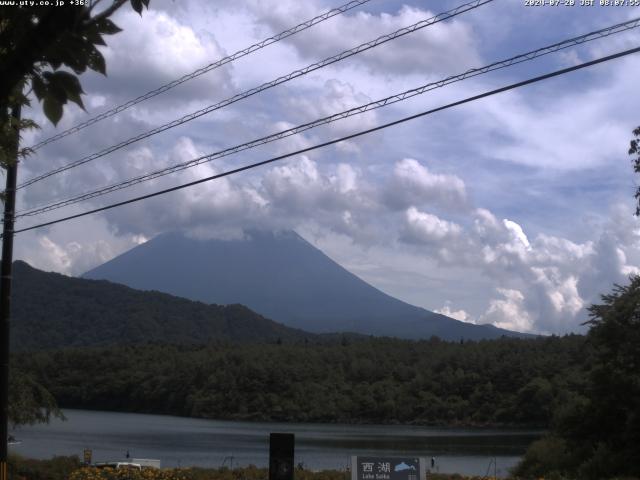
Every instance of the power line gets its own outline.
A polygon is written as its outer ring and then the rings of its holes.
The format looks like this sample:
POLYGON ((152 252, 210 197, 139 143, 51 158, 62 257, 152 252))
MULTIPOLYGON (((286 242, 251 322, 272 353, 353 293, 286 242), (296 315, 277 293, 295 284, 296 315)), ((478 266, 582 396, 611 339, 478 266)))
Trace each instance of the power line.
POLYGON ((587 62, 515 83, 458 101, 368 129, 357 132, 349 135, 268 159, 190 182, 158 191, 77 214, 42 223, 17 230, 13 233, 19 233, 67 221, 133 203, 175 191, 206 182, 235 174, 297 155, 338 143, 391 127, 412 120, 454 107, 482 99, 497 94, 588 67, 635 53, 640 52, 640 46, 587 62))
POLYGON ((236 52, 157 88, 100 114, 94 117, 44 140, 30 147, 34 151, 44 146, 81 130, 100 121, 111 117, 135 105, 165 92, 181 84, 252 53, 265 47, 287 38, 329 19, 359 6, 371 0, 353 0, 343 5, 335 8, 266 39, 236 52))
POLYGON ((503 68, 528 61, 573 46, 604 37, 615 33, 619 33, 640 26, 640 17, 632 20, 627 21, 525 53, 456 75, 409 90, 304 124, 216 152, 119 182, 69 198, 19 212, 15 218, 35 215, 54 210, 110 193, 157 178, 221 158, 303 132, 316 127, 399 102, 443 86, 503 68))
POLYGON ((389 34, 380 37, 298 70, 214 104, 153 129, 78 160, 33 178, 18 185, 18 190, 59 173, 84 164, 118 150, 134 143, 185 123, 271 88, 360 53, 442 21, 449 19, 495 0, 475 0, 470 2, 398 30, 389 34))

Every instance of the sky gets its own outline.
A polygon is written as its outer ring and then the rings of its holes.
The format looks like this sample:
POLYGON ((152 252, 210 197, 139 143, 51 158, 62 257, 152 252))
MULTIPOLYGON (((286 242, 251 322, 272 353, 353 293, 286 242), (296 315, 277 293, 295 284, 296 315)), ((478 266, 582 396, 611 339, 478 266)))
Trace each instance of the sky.
MULTIPOLYGON (((628 150, 633 129, 640 124, 636 81, 640 76, 639 53, 440 112, 272 164, 134 204, 17 235, 14 255, 41 269, 76 276, 166 231, 180 231, 199 238, 242 238, 250 229, 294 230, 347 269, 383 291, 402 300, 471 323, 488 323, 517 331, 550 334, 584 332, 589 306, 640 270, 640 224, 634 215, 636 183, 628 150)), ((526 6, 524 0, 498 0, 265 91, 96 160, 19 190, 18 212, 232 146, 485 65, 640 16, 640 7, 562 6, 526 6)), ((27 146, 339 5, 326 0, 249 0, 241 1, 153 0, 141 18, 126 5, 112 19, 124 31, 106 39, 107 77, 91 72, 81 76, 86 112, 71 104, 57 128, 46 121, 36 100, 24 114, 44 127, 23 136, 27 146)), ((371 0, 363 5, 186 83, 124 112, 42 148, 20 164, 19 182, 43 173, 356 46, 456 7, 463 2, 371 0)), ((455 83, 395 104, 73 206, 17 221, 22 228, 193 180, 340 137, 532 77, 640 45, 640 29, 633 29, 518 65, 455 83)))

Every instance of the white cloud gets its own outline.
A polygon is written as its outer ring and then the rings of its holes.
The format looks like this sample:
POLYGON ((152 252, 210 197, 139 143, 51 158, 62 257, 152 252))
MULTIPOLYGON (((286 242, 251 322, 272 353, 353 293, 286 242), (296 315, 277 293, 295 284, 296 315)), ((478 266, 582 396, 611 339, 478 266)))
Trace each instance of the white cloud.
MULTIPOLYGON (((433 24, 417 32, 392 42, 393 46, 383 46, 354 57, 352 61, 362 63, 368 68, 378 72, 391 73, 444 73, 457 68, 475 66, 479 61, 472 27, 464 19, 453 19, 452 21, 433 24)), ((399 11, 393 14, 384 13, 377 15, 361 11, 352 14, 342 15, 315 27, 303 35, 295 36, 287 40, 304 58, 317 60, 333 55, 402 28, 432 17, 438 12, 428 11, 418 7, 404 5, 399 11)), ((314 1, 298 2, 291 0, 283 1, 276 4, 253 0, 250 4, 255 14, 268 23, 274 31, 280 31, 291 26, 291 18, 309 18, 318 14, 322 9, 314 1)))
MULTIPOLYGON (((131 95, 132 86, 140 94, 164 84, 211 63, 225 56, 224 52, 213 37, 209 35, 200 35, 190 26, 162 11, 150 9, 141 17, 131 10, 122 8, 114 20, 126 33, 110 37, 103 51, 107 65, 109 78, 96 83, 113 95, 114 90, 124 96, 131 95)), ((166 101, 174 102, 210 97, 213 92, 219 95, 224 92, 228 93, 231 80, 229 67, 221 67, 176 88, 170 95, 163 95, 159 98, 166 109, 166 101)), ((150 104, 156 106, 157 102, 142 104, 135 108, 146 110, 150 104)))
POLYGON ((410 207, 406 212, 406 229, 403 237, 408 241, 442 244, 443 246, 457 239, 462 232, 462 228, 458 224, 441 219, 434 215, 418 211, 415 207, 410 207))
POLYGON ((529 241, 522 228, 519 224, 513 221, 507 219, 503 219, 503 223, 514 239, 520 241, 524 247, 528 250, 532 249, 529 241))
POLYGON ((467 123, 466 127, 496 140, 481 144, 483 156, 530 167, 566 171, 597 167, 625 156, 631 129, 637 122, 636 112, 627 100, 632 97, 635 85, 629 74, 637 68, 630 58, 609 66, 611 73, 604 81, 590 82, 591 70, 573 74, 574 82, 564 83, 560 80, 547 82, 547 88, 537 91, 519 90, 499 95, 471 104, 465 110, 466 115, 461 121, 467 123), (571 88, 564 94, 550 93, 583 82, 587 87, 578 90, 571 88))
POLYGON ((92 268, 103 263, 135 246, 144 240, 144 236, 124 234, 117 235, 104 219, 99 217, 90 217, 83 219, 60 224, 44 229, 18 234, 15 241, 15 258, 23 260, 35 267, 47 271, 54 271, 70 275, 79 275, 92 268))
POLYGON ((439 313, 454 319, 469 323, 475 323, 475 320, 471 317, 469 313, 462 309, 455 310, 451 307, 450 302, 447 302, 442 308, 433 310, 435 313, 439 313))
POLYGON ((501 328, 522 332, 530 332, 534 331, 534 323, 524 306, 525 297, 519 290, 502 288, 498 288, 497 292, 504 298, 491 300, 488 310, 479 318, 478 323, 489 323, 501 328))
POLYGON ((586 318, 586 306, 599 300, 599 295, 608 291, 613 283, 624 283, 628 274, 639 271, 637 266, 629 263, 625 252, 636 245, 640 237, 637 231, 637 220, 632 221, 631 212, 625 209, 615 208, 613 213, 614 219, 603 226, 596 240, 579 245, 567 239, 540 234, 530 243, 522 227, 511 220, 498 221, 492 213, 481 208, 474 211, 473 228, 450 228, 450 223, 432 215, 414 210, 407 214, 407 220, 414 226, 410 237, 405 234, 404 239, 413 243, 422 243, 425 247, 424 252, 434 256, 444 265, 456 265, 479 270, 491 281, 496 283, 502 299, 491 299, 487 311, 479 317, 479 322, 490 322, 499 327, 509 325, 521 331, 562 332, 580 329, 580 325, 586 318), (634 228, 619 228, 623 218, 636 226, 634 235, 627 234, 634 228))
MULTIPOLYGON (((373 100, 357 90, 352 84, 332 78, 312 88, 301 88, 298 95, 288 95, 283 101, 283 107, 288 114, 295 118, 299 124, 322 118, 354 108, 371 102, 373 100)), ((328 127, 335 136, 342 136, 360 130, 373 127, 377 124, 378 117, 376 111, 370 111, 332 123, 328 127)))
POLYGON ((448 209, 464 209, 468 204, 465 184, 458 176, 434 173, 415 159, 407 158, 395 163, 392 180, 385 194, 385 201, 393 208, 403 209, 411 205, 421 206, 425 205, 436 206, 448 209))

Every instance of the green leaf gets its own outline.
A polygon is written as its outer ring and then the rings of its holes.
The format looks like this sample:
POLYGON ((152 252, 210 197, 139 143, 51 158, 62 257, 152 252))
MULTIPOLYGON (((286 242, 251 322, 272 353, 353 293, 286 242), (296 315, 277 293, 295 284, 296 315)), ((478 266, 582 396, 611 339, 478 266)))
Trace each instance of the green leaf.
POLYGON ((95 24, 94 26, 92 23, 85 33, 86 38, 91 44, 96 45, 107 45, 98 31, 95 24))
POLYGON ((88 61, 87 58, 91 48, 94 46, 87 41, 80 37, 72 35, 66 35, 63 40, 60 41, 60 60, 77 74, 81 74, 86 70, 88 61))
POLYGON ((143 4, 142 0, 131 0, 131 5, 134 10, 139 14, 141 15, 142 14, 143 4))
POLYGON ((99 33, 109 35, 118 33, 122 30, 109 19, 103 19, 96 23, 96 26, 99 33))
POLYGON ((88 55, 88 64, 89 68, 102 74, 106 76, 106 64, 103 56, 96 48, 88 55))
POLYGON ((77 77, 69 72, 59 71, 53 75, 53 81, 63 89, 66 93, 67 98, 80 106, 84 111, 84 106, 80 94, 85 94, 77 77))
POLYGON ((66 103, 68 97, 66 92, 62 85, 61 85, 56 81, 55 72, 44 72, 43 75, 44 78, 47 83, 47 88, 46 97, 53 97, 62 104, 66 103))
POLYGON ((50 121, 56 126, 62 116, 63 112, 63 104, 54 97, 49 94, 44 100, 43 105, 43 109, 45 114, 50 121))
POLYGON ((60 85, 68 92, 71 90, 74 90, 80 93, 84 93, 77 77, 69 72, 63 71, 58 71, 53 74, 54 81, 60 85))
POLYGON ((38 99, 42 100, 46 94, 46 86, 39 74, 34 74, 32 77, 32 87, 35 94, 38 99))

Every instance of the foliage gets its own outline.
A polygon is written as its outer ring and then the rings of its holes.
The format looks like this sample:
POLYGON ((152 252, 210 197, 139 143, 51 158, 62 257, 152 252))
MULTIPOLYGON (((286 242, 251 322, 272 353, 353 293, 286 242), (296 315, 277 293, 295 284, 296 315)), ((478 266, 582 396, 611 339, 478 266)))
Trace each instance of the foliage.
MULTIPOLYGON (((8 100, 28 81, 38 99, 42 101, 45 114, 54 124, 62 117, 62 106, 70 100, 83 108, 81 97, 83 92, 77 76, 89 69, 106 74, 105 59, 97 47, 106 45, 103 37, 122 31, 108 18, 127 1, 115 0, 107 7, 98 12, 96 7, 103 2, 99 0, 69 9, 53 6, 40 6, 36 8, 18 8, 4 9, 0 27, 0 62, 5 68, 0 79, 0 103, 5 109, 12 103, 8 100), (60 70, 63 66, 73 71, 60 70)), ((139 14, 144 6, 148 6, 149 0, 131 0, 131 5, 139 14)))
MULTIPOLYGON (((77 76, 89 69, 106 74, 105 60, 97 47, 105 44, 103 36, 116 33, 121 30, 108 18, 127 1, 113 0, 110 5, 98 12, 96 8, 103 0, 98 0, 67 8, 61 8, 55 5, 23 6, 19 8, 4 8, 0 20, 0 64, 2 68, 0 76, 0 166, 5 168, 32 152, 29 148, 19 148, 21 133, 26 129, 38 127, 32 120, 21 118, 20 109, 30 103, 25 89, 28 84, 36 98, 42 102, 45 115, 52 123, 57 124, 63 113, 63 106, 70 101, 84 108, 81 96, 84 92, 77 76)), ((10 393, 9 419, 13 424, 47 422, 51 415, 61 416, 54 399, 45 388, 30 376, 13 371, 10 393)), ((131 0, 132 7, 141 14, 143 7, 148 7, 149 0, 131 0)), ((5 201, 5 194, 0 192, 0 200, 5 201)))
POLYGON ((118 469, 110 468, 105 468, 85 467, 74 472, 70 475, 69 480, 193 480, 188 474, 188 469, 157 469, 147 468, 140 470, 133 468, 122 468, 118 469))
MULTIPOLYGON (((122 31, 108 18, 124 4, 127 0, 113 0, 110 5, 99 11, 96 7, 102 4, 102 0, 98 0, 69 8, 61 8, 54 5, 33 7, 4 8, 0 20, 0 63, 2 70, 0 77, 0 165, 5 167, 14 162, 16 132, 11 120, 11 109, 30 104, 24 92, 26 85, 30 85, 32 93, 42 103, 45 116, 56 125, 63 115, 63 106, 70 101, 85 109, 81 97, 83 91, 78 76, 88 69, 106 74, 105 59, 97 47, 106 45, 103 37, 122 31)), ((143 7, 148 7, 149 0, 130 0, 133 8, 141 14, 143 7)), ((37 126, 30 119, 20 123, 20 131, 37 126)), ((18 152, 18 158, 24 157, 31 151, 23 149, 18 152)))
POLYGON ((573 461, 565 440, 554 436, 548 436, 533 442, 529 447, 524 458, 516 468, 514 473, 518 476, 526 478, 561 477, 566 474, 572 465, 573 461))
MULTIPOLYGON (((637 155, 633 162, 634 166, 634 173, 640 173, 640 126, 633 130, 633 134, 635 138, 630 141, 629 155, 637 155)), ((640 216, 640 187, 638 187, 635 194, 635 197, 637 201, 636 216, 640 216)))
MULTIPOLYGON (((254 466, 250 466, 231 470, 225 468, 215 469, 193 468, 155 470, 149 469, 140 471, 128 470, 122 470, 116 471, 108 469, 99 470, 90 467, 77 470, 70 476, 69 480, 177 480, 264 480, 268 478, 268 470, 264 468, 258 468, 254 466)), ((294 475, 295 480, 346 480, 350 479, 350 473, 345 471, 328 470, 316 472, 297 468, 294 475)), ((470 477, 453 474, 429 474, 429 480, 483 480, 479 477, 470 477)))
POLYGON ((592 353, 586 362, 587 382, 581 396, 574 397, 569 404, 556 410, 551 436, 532 446, 518 470, 520 474, 534 476, 553 471, 580 478, 602 479, 617 476, 640 476, 640 348, 640 277, 634 277, 628 286, 616 286, 612 293, 602 297, 602 304, 591 306, 587 341, 592 353), (555 460, 549 463, 549 456, 539 452, 553 452, 555 460))
POLYGON ((11 344, 13 351, 58 348, 68 346, 98 346, 158 342, 182 344, 205 343, 212 340, 246 342, 253 341, 274 342, 279 338, 286 343, 294 340, 315 339, 314 335, 287 327, 271 321, 240 305, 217 306, 196 302, 162 293, 140 291, 109 282, 80 279, 34 269, 17 260, 14 264, 13 315, 11 344))
MULTIPOLYGON (((14 455, 9 457, 9 480, 16 480, 264 480, 268 478, 268 469, 251 466, 233 469, 223 468, 203 468, 197 467, 173 469, 145 469, 141 471, 130 469, 115 470, 111 469, 97 469, 93 467, 81 467, 77 457, 55 457, 51 460, 39 460, 25 459, 14 455)), ((296 469, 294 477, 297 480, 349 480, 350 472, 333 470, 315 471, 296 469)), ((493 477, 473 477, 455 474, 429 473, 428 480, 485 480, 493 477)), ((560 480, 574 478, 552 474, 541 477, 535 477, 543 480, 560 480)), ((618 480, 634 480, 629 477, 625 477, 618 480)))
POLYGON ((42 423, 47 423, 52 416, 64 419, 63 413, 59 410, 55 399, 47 389, 34 379, 32 375, 16 368, 12 368, 10 374, 10 381, 11 387, 9 391, 8 416, 9 421, 13 426, 20 425, 42 423))
POLYGON ((331 343, 262 344, 190 346, 149 345, 108 348, 71 349, 18 355, 14 359, 46 386, 64 407, 169 414, 218 419, 314 422, 548 426, 555 408, 582 388, 585 380, 581 365, 589 350, 580 336, 528 339, 507 339, 477 342, 449 343, 437 339, 415 342, 395 339, 373 338, 343 345, 338 341, 331 343))
POLYGON ((80 462, 77 456, 67 457, 54 457, 49 460, 39 460, 29 459, 13 454, 8 457, 8 476, 9 480, 68 480, 71 473, 80 468, 80 462))

